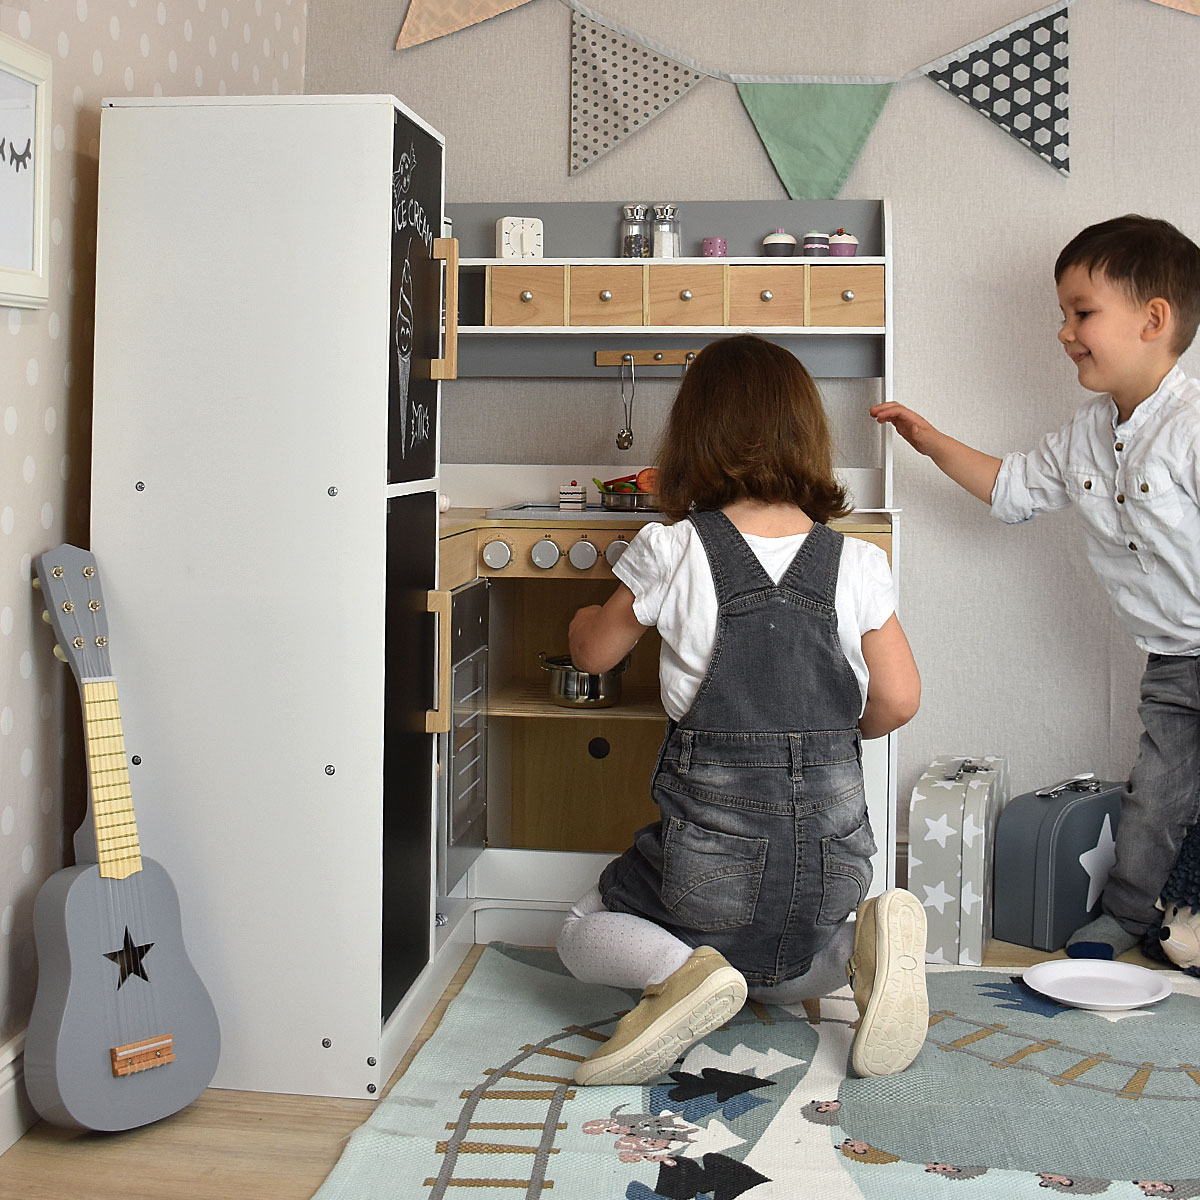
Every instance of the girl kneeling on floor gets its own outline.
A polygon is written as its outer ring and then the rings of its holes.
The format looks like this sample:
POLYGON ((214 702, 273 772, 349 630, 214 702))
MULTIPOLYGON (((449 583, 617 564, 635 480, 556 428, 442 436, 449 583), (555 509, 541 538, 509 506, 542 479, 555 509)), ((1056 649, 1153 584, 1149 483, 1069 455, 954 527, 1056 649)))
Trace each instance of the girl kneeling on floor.
POLYGON ((658 504, 674 524, 647 523, 613 568, 620 583, 607 603, 580 608, 570 624, 569 643, 575 668, 594 674, 614 668, 651 625, 661 634, 660 688, 669 723, 650 787, 661 819, 636 833, 632 846, 605 868, 596 887, 573 907, 557 939, 561 960, 579 980, 642 990, 642 1000, 574 1074, 579 1084, 641 1084, 660 1077, 688 1047, 735 1015, 746 999, 785 1005, 820 996, 844 984, 848 968, 860 1014, 851 1061, 858 1075, 890 1075, 907 1067, 923 1045, 929 1015, 924 976, 925 917, 914 896, 898 888, 866 901, 875 844, 866 813, 860 740, 882 736, 909 721, 919 707, 920 677, 898 618, 889 564, 882 549, 831 530, 826 523, 849 512, 845 492, 835 479, 827 419, 813 378, 790 352, 757 336, 743 335, 715 341, 701 351, 684 377, 669 418, 658 462, 658 504))

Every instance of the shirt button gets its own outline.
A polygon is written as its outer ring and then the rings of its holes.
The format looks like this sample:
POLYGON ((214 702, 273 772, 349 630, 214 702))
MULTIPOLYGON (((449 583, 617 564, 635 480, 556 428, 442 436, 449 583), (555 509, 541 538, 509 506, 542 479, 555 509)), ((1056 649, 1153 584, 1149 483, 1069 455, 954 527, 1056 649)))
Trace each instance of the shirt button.
POLYGON ((1148 493, 1150 489, 1148 483, 1142 483, 1140 486, 1140 490, 1144 493, 1148 493))
POLYGON ((1121 504, 1125 503, 1125 498, 1123 494, 1118 494, 1116 497, 1116 501, 1121 504))
POLYGON ((1133 551, 1137 551, 1137 545, 1132 541, 1128 543, 1128 547, 1133 551))
POLYGON ((1084 490, 1090 490, 1092 486, 1092 482, 1090 480, 1086 480, 1083 484, 1084 490))
POLYGON ((1116 442, 1114 449, 1119 452, 1123 450, 1123 442, 1116 442))

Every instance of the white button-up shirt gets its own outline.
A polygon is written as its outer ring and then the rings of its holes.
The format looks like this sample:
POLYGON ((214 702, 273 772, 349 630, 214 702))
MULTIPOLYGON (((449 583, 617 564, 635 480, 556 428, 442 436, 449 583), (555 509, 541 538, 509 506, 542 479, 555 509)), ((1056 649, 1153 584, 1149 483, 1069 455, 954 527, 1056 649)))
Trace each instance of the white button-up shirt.
POLYGON ((1117 424, 1117 408, 1110 395, 1099 395, 1082 404, 1071 421, 1058 432, 1047 435, 1034 453, 1011 453, 1003 459, 991 499, 991 513, 1009 524, 1073 504, 1082 529, 1089 562, 1104 585, 1117 616, 1144 651, 1173 655, 1200 655, 1200 384, 1175 366, 1125 423, 1117 424))

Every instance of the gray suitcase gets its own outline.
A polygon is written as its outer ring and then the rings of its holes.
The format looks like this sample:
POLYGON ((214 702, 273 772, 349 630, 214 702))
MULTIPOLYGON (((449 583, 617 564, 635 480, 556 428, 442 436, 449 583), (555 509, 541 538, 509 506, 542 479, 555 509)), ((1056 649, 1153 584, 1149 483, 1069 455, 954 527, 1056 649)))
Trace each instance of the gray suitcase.
POLYGON ((994 868, 993 934, 994 938, 1046 951, 1060 950, 1073 932, 1100 914, 1100 895, 1115 857, 1112 846, 1118 824, 1125 782, 1104 782, 1082 776, 1014 798, 1000 815, 996 834, 994 868))

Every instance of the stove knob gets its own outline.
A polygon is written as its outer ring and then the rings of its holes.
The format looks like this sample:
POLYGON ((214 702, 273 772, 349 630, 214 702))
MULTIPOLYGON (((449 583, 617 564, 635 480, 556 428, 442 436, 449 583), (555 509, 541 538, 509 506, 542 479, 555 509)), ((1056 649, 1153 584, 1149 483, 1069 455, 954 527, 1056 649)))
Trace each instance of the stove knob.
POLYGON ((543 538, 532 546, 530 556, 534 565, 543 569, 550 569, 557 563, 562 553, 554 541, 548 538, 543 538))
POLYGON ((581 539, 571 546, 568 555, 571 565, 580 570, 585 570, 593 566, 598 561, 598 551, 593 543, 585 539, 581 539))
POLYGON ((622 538, 615 538, 607 547, 605 551, 605 557, 610 567, 614 566, 626 549, 628 548, 629 542, 622 538))
POLYGON ((493 569, 501 569, 509 565, 512 559, 511 547, 505 541, 497 539, 486 543, 482 551, 482 558, 485 565, 493 569))

